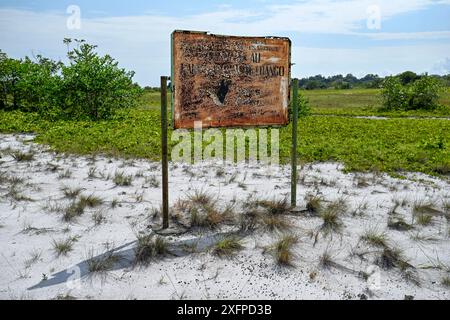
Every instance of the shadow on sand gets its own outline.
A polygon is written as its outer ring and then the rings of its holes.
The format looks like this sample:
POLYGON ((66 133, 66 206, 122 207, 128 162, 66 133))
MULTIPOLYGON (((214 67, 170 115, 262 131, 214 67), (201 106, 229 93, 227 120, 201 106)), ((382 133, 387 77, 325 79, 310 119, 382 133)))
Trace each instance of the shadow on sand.
MULTIPOLYGON (((72 280, 81 280, 87 278, 92 274, 89 270, 89 259, 105 259, 113 254, 119 257, 118 262, 111 268, 107 271, 111 271, 135 267, 134 259, 135 255, 135 250, 137 241, 133 241, 105 252, 92 258, 87 259, 71 267, 53 274, 47 279, 27 289, 32 290, 45 288, 58 285, 72 280)), ((165 258, 175 258, 187 256, 193 252, 191 248, 195 248, 195 252, 202 252, 207 250, 210 248, 219 240, 234 233, 226 232, 228 233, 221 233, 202 235, 196 238, 169 243, 169 248, 170 254, 165 258)))

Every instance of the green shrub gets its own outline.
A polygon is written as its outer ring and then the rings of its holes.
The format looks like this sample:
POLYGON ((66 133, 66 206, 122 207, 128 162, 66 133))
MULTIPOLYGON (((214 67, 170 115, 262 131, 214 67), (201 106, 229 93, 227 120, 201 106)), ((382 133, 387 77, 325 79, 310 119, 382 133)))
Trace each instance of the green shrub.
POLYGON ((438 102, 440 95, 442 91, 442 86, 438 80, 432 77, 428 76, 422 76, 420 79, 412 83, 410 91, 411 91, 408 103, 408 110, 415 110, 422 109, 427 110, 434 109, 438 106, 438 102))
MULTIPOLYGON (((298 104, 298 118, 308 116, 311 114, 311 110, 309 105, 309 101, 300 91, 298 94, 297 106, 298 104)), ((292 114, 293 110, 292 108, 292 104, 290 104, 289 111, 289 116, 291 120, 292 118, 292 114)))
MULTIPOLYGON (((70 64, 62 67, 62 76, 63 78, 61 90, 63 94, 61 103, 65 115, 73 116, 76 118, 87 118, 92 120, 107 119, 113 117, 115 109, 121 109, 135 106, 138 97, 141 91, 132 81, 134 72, 119 68, 118 63, 110 55, 100 56, 95 52, 96 46, 85 43, 81 43, 80 47, 68 52, 68 56, 70 64)), ((70 39, 66 39, 65 42, 70 44, 70 39)))
MULTIPOLYGON (((33 60, 27 57, 19 60, 8 58, 6 54, 0 51, 0 110, 17 110, 29 112, 36 112, 49 119, 88 119, 93 120, 108 119, 112 117, 116 110, 135 106, 141 93, 140 87, 132 82, 134 74, 118 67, 118 62, 108 55, 102 56, 95 52, 96 46, 85 43, 81 40, 76 40, 78 47, 67 52, 69 62, 66 66, 61 62, 57 62, 39 55, 33 60)), ((72 42, 71 38, 63 40, 69 47, 72 42)))
POLYGON ((382 96, 383 105, 384 109, 389 110, 405 110, 407 105, 408 97, 406 87, 403 86, 399 78, 395 77, 386 77, 383 83, 382 96))
POLYGON ((426 74, 414 80, 410 79, 406 80, 399 77, 386 77, 383 83, 382 95, 383 109, 386 110, 433 110, 439 107, 438 101, 443 88, 439 80, 426 74))

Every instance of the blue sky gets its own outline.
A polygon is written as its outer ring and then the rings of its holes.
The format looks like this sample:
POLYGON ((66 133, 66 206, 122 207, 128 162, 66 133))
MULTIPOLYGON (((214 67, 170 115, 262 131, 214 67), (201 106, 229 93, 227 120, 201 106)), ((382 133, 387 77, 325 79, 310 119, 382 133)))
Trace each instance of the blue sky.
POLYGON ((136 71, 135 80, 144 85, 157 85, 160 74, 170 74, 170 32, 176 29, 202 30, 220 34, 289 36, 293 42, 292 57, 294 63, 293 76, 301 77, 319 74, 327 75, 352 73, 359 76, 369 73, 385 75, 411 70, 420 73, 426 72, 439 74, 450 73, 450 0, 344 0, 282 1, 262 0, 240 1, 189 1, 99 0, 95 1, 9 0, 0 0, 0 48, 11 56, 18 57, 40 53, 55 59, 64 59, 66 49, 62 42, 63 37, 81 38, 98 45, 101 53, 109 53, 118 60, 123 67, 136 71), (80 9, 80 29, 68 28, 67 21, 76 17, 66 10, 72 4, 80 9))

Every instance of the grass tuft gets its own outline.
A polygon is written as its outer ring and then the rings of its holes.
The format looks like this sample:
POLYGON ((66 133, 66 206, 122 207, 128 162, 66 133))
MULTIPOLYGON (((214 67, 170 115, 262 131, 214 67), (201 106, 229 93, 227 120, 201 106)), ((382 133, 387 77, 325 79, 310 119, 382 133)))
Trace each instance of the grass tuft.
POLYGON ((107 219, 104 213, 104 212, 99 210, 99 211, 94 212, 92 215, 92 220, 96 226, 101 225, 99 224, 105 223, 107 219))
POLYGON ((413 227, 413 226, 405 222, 403 218, 399 217, 395 218, 396 217, 390 217, 389 216, 387 225, 389 229, 391 229, 399 231, 408 231, 414 228, 413 227))
POLYGON ((441 283, 444 286, 448 288, 450 288, 450 277, 448 276, 446 276, 442 278, 441 283))
POLYGON ((380 233, 375 230, 367 230, 360 238, 361 240, 375 247, 385 248, 388 247, 388 241, 386 233, 380 233))
POLYGON ((116 186, 131 186, 133 177, 131 175, 127 175, 123 172, 121 172, 117 171, 114 176, 113 181, 116 186))
POLYGON ((18 151, 19 150, 11 152, 11 156, 18 162, 25 162, 34 160, 34 153, 32 152, 26 152, 18 151))
POLYGON ((298 241, 297 237, 293 235, 284 235, 276 242, 272 246, 267 249, 273 253, 276 263, 281 266, 293 266, 293 259, 295 258, 295 254, 293 253, 292 248, 298 241))
POLYGON ((58 179, 68 179, 72 177, 72 172, 68 169, 66 169, 66 170, 62 172, 58 175, 58 179))
POLYGON ((81 192, 83 190, 80 188, 71 188, 67 186, 63 186, 61 189, 61 190, 66 198, 73 199, 77 198, 81 192))
POLYGON ((286 230, 290 229, 290 226, 288 222, 284 216, 273 215, 261 214, 260 217, 260 221, 262 225, 263 225, 265 229, 272 232, 277 231, 277 232, 286 230))
POLYGON ((319 258, 319 266, 323 269, 327 269, 325 270, 331 269, 331 268, 336 266, 336 264, 333 259, 328 249, 324 251, 324 252, 319 258))
POLYGON ((135 249, 135 264, 149 265, 150 261, 158 257, 163 257, 169 253, 169 245, 167 241, 163 237, 151 235, 147 235, 143 236, 138 234, 137 239, 137 245, 135 249))
POLYGON ((433 217, 432 215, 424 214, 418 214, 415 219, 416 223, 422 226, 427 226, 432 224, 433 217))
POLYGON ((150 176, 145 178, 145 183, 149 184, 150 187, 155 188, 159 188, 160 186, 160 182, 156 176, 154 175, 150 176))
POLYGON ((315 216, 317 216, 322 208, 322 203, 323 201, 321 197, 317 195, 314 195, 310 194, 305 197, 306 203, 306 208, 309 214, 315 216))
POLYGON ((407 269, 412 267, 406 260, 403 255, 402 249, 397 248, 385 247, 379 256, 376 260, 376 264, 380 267, 384 269, 391 269, 395 267, 403 271, 407 269))
POLYGON ((100 206, 103 202, 104 201, 100 198, 92 194, 88 196, 83 196, 85 195, 80 196, 79 201, 82 206, 87 207, 94 208, 100 206))
POLYGON ((73 250, 73 238, 66 238, 68 239, 56 241, 58 240, 53 240, 53 249, 58 257, 62 255, 66 255, 71 251, 73 250))
POLYGON ((320 212, 320 217, 322 218, 323 222, 320 228, 325 234, 332 233, 330 232, 335 232, 339 233, 341 230, 343 226, 343 224, 340 218, 338 211, 337 211, 331 207, 327 207, 327 208, 320 212))
POLYGON ((94 252, 92 248, 89 253, 89 258, 87 259, 88 271, 91 273, 102 273, 106 272, 110 270, 114 267, 117 262, 119 262, 121 258, 120 255, 115 254, 114 251, 110 251, 97 257, 94 257, 94 252))
POLYGON ((241 239, 238 238, 234 236, 230 236, 223 239, 217 242, 214 247, 213 252, 216 255, 220 257, 227 256, 231 256, 243 249, 243 245, 241 243, 241 239))
POLYGON ((80 216, 84 214, 85 206, 81 201, 73 201, 69 206, 64 209, 63 215, 63 219, 65 222, 69 222, 80 216))
POLYGON ((284 199, 274 200, 258 200, 255 204, 266 210, 268 214, 275 215, 280 215, 284 214, 289 213, 291 208, 287 198, 282 198, 284 199))

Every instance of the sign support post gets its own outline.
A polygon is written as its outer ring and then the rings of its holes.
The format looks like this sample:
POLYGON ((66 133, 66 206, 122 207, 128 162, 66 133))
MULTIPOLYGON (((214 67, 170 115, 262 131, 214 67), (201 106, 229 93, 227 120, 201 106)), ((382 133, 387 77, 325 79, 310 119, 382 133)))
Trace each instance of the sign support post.
POLYGON ((162 158, 162 208, 163 224, 162 228, 166 230, 169 226, 169 206, 168 183, 168 133, 167 110, 167 86, 168 76, 161 76, 161 136, 162 158))
POLYGON ((297 139, 298 117, 298 79, 293 79, 293 98, 291 107, 292 107, 292 134, 291 157, 291 205, 294 209, 297 204, 297 173, 297 139))

